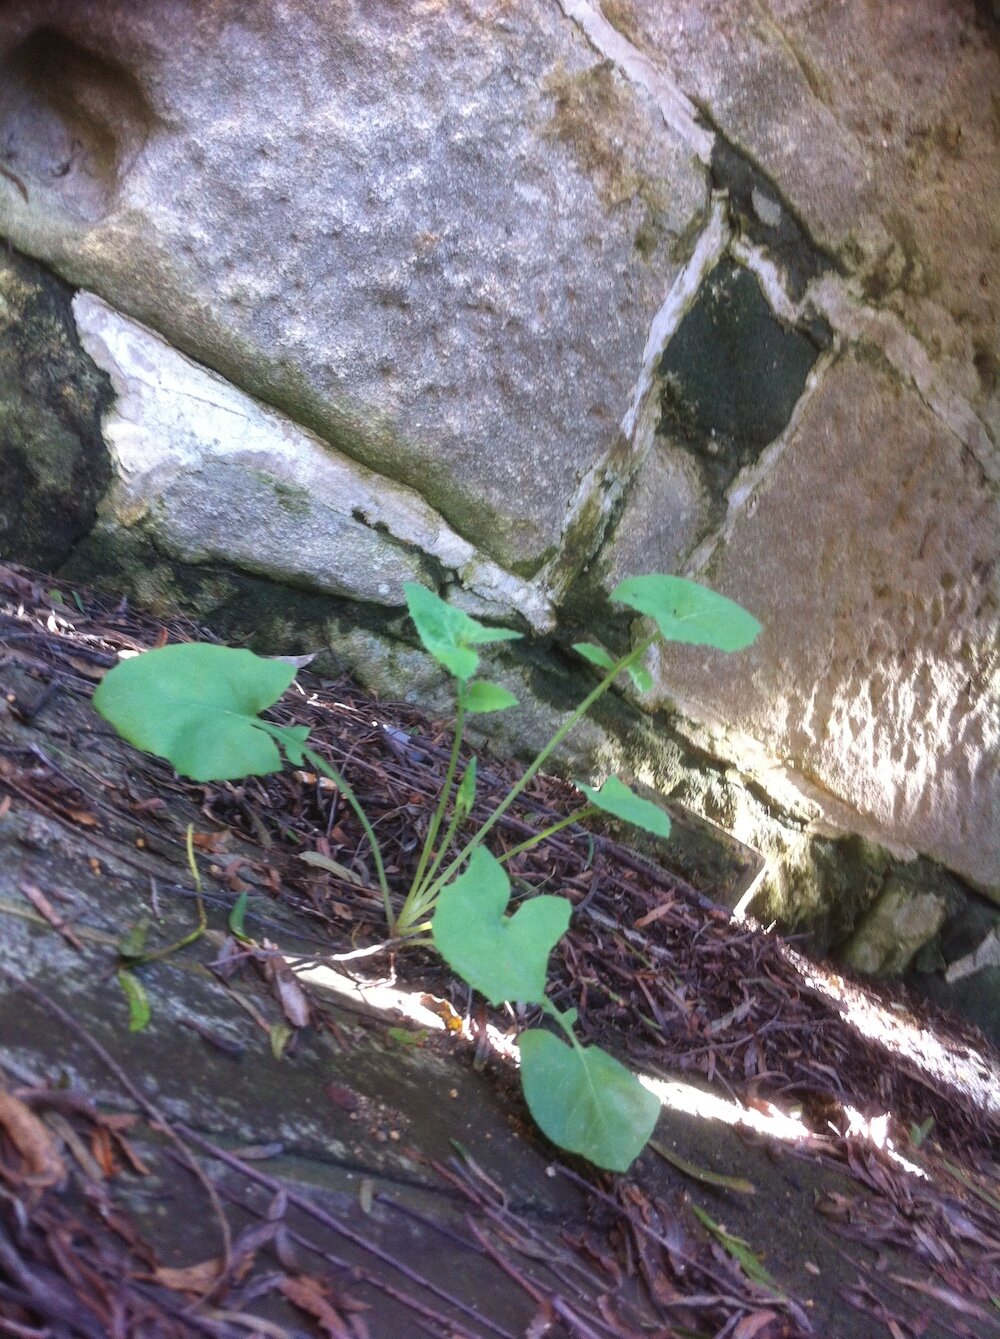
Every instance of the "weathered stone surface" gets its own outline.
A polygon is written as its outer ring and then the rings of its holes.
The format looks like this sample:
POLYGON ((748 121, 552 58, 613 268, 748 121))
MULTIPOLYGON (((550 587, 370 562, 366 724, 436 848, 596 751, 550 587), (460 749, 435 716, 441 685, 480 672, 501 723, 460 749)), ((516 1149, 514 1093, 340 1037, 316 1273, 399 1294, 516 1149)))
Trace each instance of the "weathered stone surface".
POLYGON ((101 435, 100 416, 112 399, 110 384, 81 349, 70 306, 71 289, 48 272, 15 253, 0 250, 0 555, 49 570, 63 562, 76 541, 92 527, 98 498, 112 476, 111 460, 101 435))
POLYGON ((510 616, 516 611, 537 628, 544 628, 551 618, 543 596, 503 570, 451 530, 415 492, 377 476, 178 353, 153 332, 120 315, 94 296, 80 293, 73 305, 82 341, 95 361, 111 375, 117 397, 105 423, 105 435, 115 457, 116 479, 103 508, 103 527, 139 530, 160 551, 195 565, 220 560, 280 582, 379 604, 402 606, 404 581, 436 582, 437 578, 459 584, 458 597, 477 601, 478 611, 510 616))
POLYGON ((26 189, 5 182, 0 223, 14 240, 266 400, 271 400, 348 454, 419 491, 461 533, 504 562, 529 572, 555 549, 581 488, 610 452, 653 314, 697 227, 706 197, 705 174, 682 140, 666 131, 654 102, 580 42, 555 6, 523 13, 479 3, 417 11, 386 2, 337 10, 318 0, 259 5, 250 19, 243 4, 204 6, 185 0, 160 5, 152 23, 121 2, 45 2, 8 7, 0 20, 0 56, 21 80, 0 111, 4 161, 26 189), (24 85, 25 50, 60 66, 64 79, 24 85))
POLYGON ((731 531, 706 564, 704 578, 754 611, 765 627, 756 646, 734 658, 671 647, 659 659, 660 692, 688 701, 694 714, 707 711, 764 743, 770 755, 850 804, 880 837, 931 855, 980 885, 1000 893, 1000 722, 998 677, 1000 502, 971 455, 917 399, 872 362, 848 355, 833 368, 805 406, 776 469, 731 521, 731 531))
POLYGON ((845 949, 844 958, 850 967, 866 975, 896 975, 905 970, 917 952, 935 936, 944 922, 946 911, 946 900, 931 893, 916 893, 903 882, 890 880, 889 885, 866 917, 845 949))
POLYGON ((689 0, 666 6, 651 0, 604 0, 603 10, 620 31, 666 69, 697 105, 706 106, 722 134, 761 168, 815 240, 851 268, 860 267, 865 295, 899 310, 949 365, 952 378, 999 425, 997 330, 1000 326, 1000 276, 996 206, 1000 185, 996 114, 983 95, 1000 83, 1000 54, 988 21, 972 0, 945 5, 927 0, 892 7, 753 0, 689 0))

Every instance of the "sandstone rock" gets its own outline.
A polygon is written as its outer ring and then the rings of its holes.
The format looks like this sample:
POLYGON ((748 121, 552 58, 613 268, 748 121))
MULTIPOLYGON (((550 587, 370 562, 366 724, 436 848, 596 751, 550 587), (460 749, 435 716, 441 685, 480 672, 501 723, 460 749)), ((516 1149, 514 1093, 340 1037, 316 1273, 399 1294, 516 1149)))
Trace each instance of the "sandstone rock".
POLYGON ((720 133, 757 164, 817 244, 860 273, 865 296, 898 310, 950 364, 951 375, 1000 432, 997 331, 1000 327, 1000 277, 996 205, 1000 184, 995 118, 983 104, 983 89, 997 87, 1000 66, 995 33, 972 0, 942 6, 937 0, 914 0, 904 6, 823 5, 787 0, 762 6, 753 0, 687 0, 666 6, 651 0, 603 0, 603 10, 620 31, 666 70, 698 105, 709 106, 720 133))
POLYGON ((919 949, 936 935, 944 921, 946 913, 946 900, 930 892, 915 893, 904 881, 890 879, 887 887, 846 948, 844 955, 846 963, 855 970, 867 975, 883 975, 898 974, 906 968, 919 949))
POLYGON ((105 424, 119 472, 75 571, 119 575, 143 598, 180 603, 258 640, 328 641, 338 668, 359 667, 385 690, 435 691, 416 663, 398 603, 402 580, 422 577, 474 612, 553 633, 553 641, 513 651, 502 669, 525 685, 526 717, 539 723, 564 706, 548 686, 577 630, 623 643, 628 625, 608 614, 606 591, 621 575, 652 569, 693 572, 753 609, 766 625, 760 645, 734 660, 684 651, 663 656, 646 719, 619 701, 600 746, 645 781, 678 794, 766 855, 785 919, 823 918, 833 941, 844 927, 821 899, 832 887, 856 914, 884 880, 885 852, 866 862, 853 894, 849 833, 938 859, 1000 897, 997 639, 998 486, 995 220, 998 169, 983 97, 999 66, 970 0, 845 13, 844 6, 746 0, 570 0, 526 14, 480 1, 416 11, 384 2, 332 10, 320 0, 164 1, 152 21, 121 0, 25 0, 0 12, 0 231, 88 292, 76 305, 87 343, 120 396, 105 424))
POLYGON ((873 362, 849 355, 833 367, 806 402, 775 467, 746 506, 733 512, 727 532, 704 567, 706 580, 750 608, 765 626, 757 645, 738 657, 726 658, 683 648, 668 648, 657 662, 662 695, 688 702, 694 716, 707 711, 758 741, 802 778, 847 801, 875 835, 933 856, 971 880, 1000 894, 1000 720, 996 661, 1000 622, 998 567, 1000 500, 973 457, 909 391, 873 362))
POLYGON ((477 610, 509 617, 516 612, 539 630, 551 619, 543 596, 481 555, 447 526, 415 492, 378 477, 178 353, 154 333, 118 314, 94 296, 81 293, 73 303, 82 341, 97 364, 110 374, 116 391, 114 407, 105 421, 105 435, 115 457, 116 481, 103 506, 103 526, 128 530, 137 527, 161 551, 195 565, 221 561, 284 583, 394 607, 403 605, 403 581, 432 583, 442 573, 477 598, 477 610))
POLYGON ((554 552, 574 507, 587 495, 612 446, 652 318, 696 231, 706 198, 705 174, 682 139, 665 128, 655 102, 585 46, 555 6, 522 13, 483 2, 418 10, 382 2, 332 11, 322 0, 247 6, 176 0, 158 6, 154 23, 118 3, 30 0, 0 15, 1 143, 28 199, 7 181, 0 225, 15 241, 266 401, 273 402, 350 456, 417 490, 455 529, 494 557, 529 574, 554 552), (31 75, 58 69, 59 79, 31 75))

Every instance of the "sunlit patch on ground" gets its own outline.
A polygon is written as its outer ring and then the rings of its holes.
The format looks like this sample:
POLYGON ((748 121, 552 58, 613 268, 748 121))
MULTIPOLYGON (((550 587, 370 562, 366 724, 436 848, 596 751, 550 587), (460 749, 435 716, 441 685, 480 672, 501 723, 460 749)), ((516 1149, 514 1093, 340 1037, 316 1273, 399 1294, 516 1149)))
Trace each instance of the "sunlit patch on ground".
MULTIPOLYGON (((837 1003, 848 1023, 936 1079, 953 1085, 982 1104, 985 1111, 1000 1111, 1000 1071, 990 1058, 941 1040, 906 1013, 878 1001, 864 990, 788 948, 784 949, 807 984, 837 1003)), ((925 1173, 897 1149, 891 1134, 892 1112, 868 1117, 845 1101, 831 1114, 826 1132, 807 1126, 798 1109, 760 1100, 749 1106, 687 1082, 654 1078, 640 1074, 640 1081, 669 1109, 732 1126, 738 1126, 781 1141, 807 1142, 835 1136, 857 1139, 877 1148, 910 1173, 923 1177, 925 1173)), ((447 1032, 478 1044, 509 1063, 517 1063, 518 1053, 514 1035, 492 1025, 476 1030, 446 1001, 427 994, 400 990, 392 980, 366 982, 337 972, 326 966, 299 967, 298 974, 305 980, 382 1012, 394 1012, 419 1028, 447 1032)))

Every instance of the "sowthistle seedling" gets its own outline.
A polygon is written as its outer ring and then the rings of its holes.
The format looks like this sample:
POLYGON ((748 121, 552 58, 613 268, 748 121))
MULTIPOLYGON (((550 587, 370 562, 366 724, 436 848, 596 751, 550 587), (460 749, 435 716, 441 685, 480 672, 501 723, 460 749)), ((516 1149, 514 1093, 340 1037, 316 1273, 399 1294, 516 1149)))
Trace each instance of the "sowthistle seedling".
POLYGON ((603 811, 663 838, 670 834, 669 816, 611 775, 599 789, 577 782, 586 805, 498 858, 485 845, 488 835, 577 723, 624 673, 642 693, 652 686, 641 661, 658 639, 704 645, 728 652, 748 646, 761 630, 756 620, 738 605, 696 583, 675 576, 651 575, 625 579, 611 593, 610 598, 652 621, 654 627, 618 660, 593 643, 577 643, 573 649, 605 674, 565 720, 492 813, 470 837, 460 836, 476 801, 476 763, 474 757, 456 783, 468 717, 515 707, 517 699, 503 687, 478 678, 479 647, 519 638, 519 632, 484 625, 418 584, 405 585, 407 605, 423 646, 454 678, 456 697, 455 732, 444 781, 405 899, 396 912, 377 835, 347 779, 307 745, 308 727, 282 727, 259 717, 289 687, 295 667, 242 650, 198 643, 167 646, 124 661, 109 672, 94 694, 94 707, 133 745, 168 760, 180 773, 198 781, 237 779, 281 770, 281 751, 295 767, 307 764, 334 782, 358 819, 370 846, 391 936, 413 942, 431 941, 452 969, 495 1006, 508 1001, 537 1006, 564 1035, 533 1027, 520 1036, 521 1078, 527 1104, 540 1128, 554 1143, 608 1170, 625 1171, 652 1135, 660 1103, 623 1065, 598 1047, 582 1045, 575 1033, 576 1010, 559 1011, 545 995, 549 955, 568 927, 572 906, 566 897, 534 895, 508 916, 511 885, 503 864, 566 826, 603 811))

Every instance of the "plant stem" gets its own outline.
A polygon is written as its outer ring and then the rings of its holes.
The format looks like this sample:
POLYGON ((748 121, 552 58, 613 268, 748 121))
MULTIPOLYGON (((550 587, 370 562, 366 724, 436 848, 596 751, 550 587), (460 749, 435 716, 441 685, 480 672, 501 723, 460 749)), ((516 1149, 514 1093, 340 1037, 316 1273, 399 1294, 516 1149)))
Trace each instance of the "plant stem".
POLYGON ((302 756, 307 759, 315 769, 334 782, 360 822, 371 847, 390 935, 395 934, 395 919, 393 915, 390 896, 380 846, 371 824, 353 790, 342 774, 332 767, 312 749, 305 747, 302 756))
POLYGON ((584 1050, 576 1035, 571 1022, 568 1022, 565 1014, 554 1006, 546 995, 540 1003, 540 1008, 546 1015, 554 1020, 565 1034, 573 1048, 579 1052, 584 1050))
POLYGON ((396 924, 396 935, 406 936, 411 925, 432 910, 437 894, 434 890, 434 878, 441 863, 450 847, 460 823, 465 815, 456 809, 453 813, 443 839, 424 880, 424 885, 421 889, 411 888, 396 924), (427 889, 431 890, 432 895, 428 896, 427 889))
POLYGON ((584 699, 556 731, 484 824, 458 853, 452 862, 436 878, 428 891, 436 896, 485 838, 531 781, 552 753, 562 742, 579 721, 611 686, 618 674, 640 659, 659 637, 658 631, 642 642, 613 666, 602 680, 584 699))
POLYGON ((559 831, 567 827, 580 822, 599 812, 598 808, 593 805, 588 805, 567 817, 560 820, 545 830, 526 839, 516 846, 505 852, 498 857, 499 863, 504 863, 527 850, 531 849, 559 831))
MULTIPOLYGON (((457 694, 457 707, 453 743, 446 774, 437 806, 430 823, 416 871, 397 924, 411 921, 416 918, 415 906, 419 902, 428 862, 431 858, 451 792, 458 764, 465 723, 465 685, 460 682, 457 694)), ((439 852, 427 876, 427 882, 431 880, 454 833, 457 823, 449 826, 439 852)))

